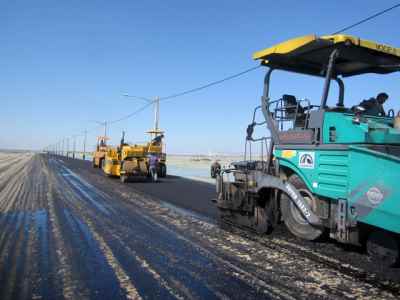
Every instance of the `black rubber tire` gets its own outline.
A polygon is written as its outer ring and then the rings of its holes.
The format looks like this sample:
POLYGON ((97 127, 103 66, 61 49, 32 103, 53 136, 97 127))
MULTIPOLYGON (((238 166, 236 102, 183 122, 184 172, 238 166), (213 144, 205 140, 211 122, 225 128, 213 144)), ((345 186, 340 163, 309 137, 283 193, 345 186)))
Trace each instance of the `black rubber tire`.
POLYGON ((398 237, 388 232, 381 230, 375 230, 369 235, 367 240, 366 247, 368 255, 377 263, 382 265, 386 267, 390 267, 399 263, 400 257, 400 242, 398 237))
MULTIPOLYGON (((284 222, 289 231, 294 235, 302 239, 313 241, 321 237, 324 233, 324 228, 316 227, 308 223, 302 215, 300 211, 297 207, 289 197, 289 196, 283 193, 281 197, 281 210, 284 222)), ((308 190, 305 184, 297 174, 294 174, 289 177, 288 181, 299 190, 308 190)), ((314 199, 310 201, 316 201, 314 199)))
POLYGON ((166 177, 166 166, 164 164, 160 164, 158 168, 158 172, 157 173, 159 174, 157 174, 159 178, 163 178, 166 177))
POLYGON ((93 168, 97 168, 96 164, 95 163, 95 159, 93 158, 92 162, 92 166, 93 168))

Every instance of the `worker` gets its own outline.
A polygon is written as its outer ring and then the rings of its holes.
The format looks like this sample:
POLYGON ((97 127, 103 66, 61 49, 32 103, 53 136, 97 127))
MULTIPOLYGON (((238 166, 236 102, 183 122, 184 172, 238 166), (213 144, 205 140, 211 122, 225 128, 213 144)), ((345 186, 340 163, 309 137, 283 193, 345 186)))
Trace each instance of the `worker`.
POLYGON ((149 160, 149 172, 153 180, 153 181, 157 181, 158 173, 157 175, 158 164, 159 160, 157 156, 153 154, 149 154, 148 156, 149 160))
POLYGON ((386 116, 385 109, 384 111, 383 105, 385 102, 389 97, 386 93, 382 92, 377 95, 376 98, 371 97, 371 98, 367 100, 363 100, 359 105, 361 107, 365 109, 365 111, 363 111, 363 114, 373 116, 382 116, 380 117, 386 116))
POLYGON ((221 171, 221 166, 216 160, 211 166, 211 176, 212 178, 216 178, 218 174, 219 175, 221 171))

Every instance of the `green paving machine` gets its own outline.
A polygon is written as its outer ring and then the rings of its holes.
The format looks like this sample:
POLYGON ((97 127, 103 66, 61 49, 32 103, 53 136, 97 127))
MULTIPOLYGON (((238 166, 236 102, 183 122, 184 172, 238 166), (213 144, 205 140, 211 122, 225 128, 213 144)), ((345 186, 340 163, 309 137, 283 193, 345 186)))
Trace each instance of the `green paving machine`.
POLYGON ((223 220, 249 227, 261 233, 271 231, 282 220, 290 232, 301 239, 316 240, 327 236, 340 242, 366 246, 368 253, 392 265, 399 262, 400 208, 400 119, 391 109, 384 116, 367 115, 361 106, 349 107, 344 93, 344 81, 346 77, 368 74, 388 74, 400 71, 400 49, 346 35, 317 36, 309 35, 290 40, 255 53, 253 58, 261 61, 261 65, 267 67, 264 83, 264 90, 260 106, 255 109, 252 122, 247 129, 246 145, 259 142, 266 149, 260 160, 249 159, 249 146, 245 147, 245 161, 232 163, 230 167, 222 168, 217 177, 217 197, 215 201, 223 220), (284 95, 277 99, 270 98, 270 83, 273 72, 280 70, 315 76, 323 80, 322 98, 317 102, 306 99, 299 99, 293 95, 284 95), (252 137, 256 126, 266 125, 268 134, 264 137, 252 137), (332 94, 328 99, 330 87, 334 83, 338 84, 338 98, 331 104, 332 94), (264 115, 263 121, 259 122, 256 117, 259 111, 264 115))

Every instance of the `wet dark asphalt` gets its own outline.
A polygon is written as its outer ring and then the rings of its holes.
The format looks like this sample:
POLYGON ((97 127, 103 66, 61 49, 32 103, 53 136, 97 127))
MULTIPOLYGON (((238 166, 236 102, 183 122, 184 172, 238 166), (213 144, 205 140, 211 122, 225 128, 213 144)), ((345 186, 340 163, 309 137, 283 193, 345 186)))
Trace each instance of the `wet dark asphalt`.
MULTIPOLYGON (((177 207, 189 210, 198 214, 215 220, 218 216, 217 210, 211 201, 216 197, 216 190, 214 185, 209 183, 192 180, 177 176, 169 175, 165 178, 162 178, 155 184, 143 178, 138 178, 126 184, 124 188, 151 196, 154 199, 158 199, 176 206, 177 207)), ((67 164, 69 168, 78 172, 82 175, 92 179, 101 176, 118 183, 120 179, 113 177, 106 177, 102 170, 97 168, 92 168, 91 162, 87 161, 70 159, 62 157, 58 159, 67 164)), ((100 185, 96 187, 102 188, 100 185)))
MULTIPOLYGON (((336 244, 304 243, 280 233, 265 238, 251 235, 236 228, 218 226, 215 209, 210 200, 216 195, 212 185, 172 176, 157 184, 144 182, 120 183, 118 179, 105 177, 100 170, 91 168, 89 163, 77 160, 36 155, 29 157, 17 157, 0 158, 0 169, 10 161, 14 162, 13 168, 5 168, 0 176, 0 299, 130 299, 270 299, 350 299, 354 298, 395 299, 400 296, 399 285, 379 279, 378 266, 368 262, 364 255, 352 252, 341 253, 336 244)), ((390 281, 400 274, 395 270, 385 270, 392 275, 390 281)))

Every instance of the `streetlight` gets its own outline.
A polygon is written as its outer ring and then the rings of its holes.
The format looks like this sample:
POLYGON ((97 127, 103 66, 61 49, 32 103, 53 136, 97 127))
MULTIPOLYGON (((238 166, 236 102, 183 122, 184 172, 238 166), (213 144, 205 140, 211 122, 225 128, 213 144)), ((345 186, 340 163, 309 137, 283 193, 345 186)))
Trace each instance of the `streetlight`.
POLYGON ((159 101, 160 103, 159 97, 154 98, 156 99, 151 99, 143 97, 136 96, 125 93, 125 94, 122 95, 125 97, 134 98, 138 99, 143 100, 150 104, 154 103, 154 131, 157 132, 159 128, 159 101))

